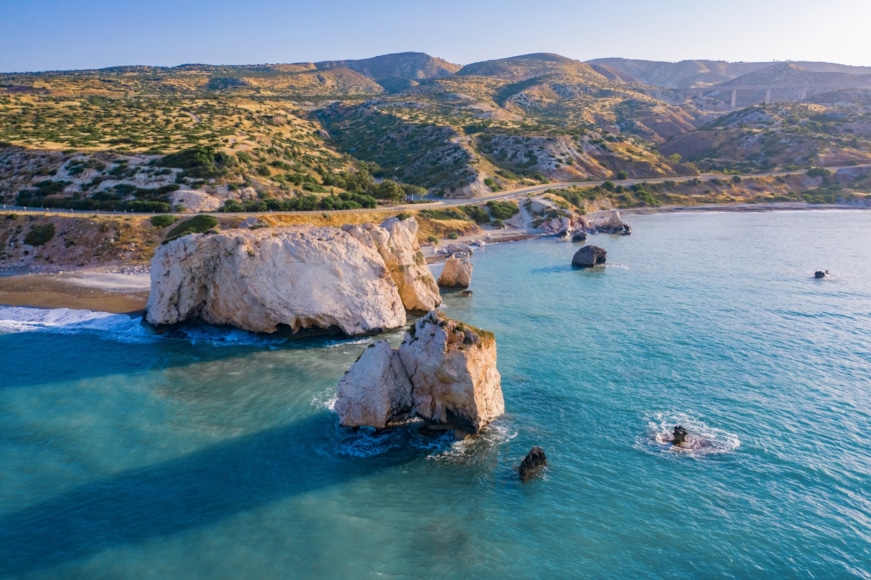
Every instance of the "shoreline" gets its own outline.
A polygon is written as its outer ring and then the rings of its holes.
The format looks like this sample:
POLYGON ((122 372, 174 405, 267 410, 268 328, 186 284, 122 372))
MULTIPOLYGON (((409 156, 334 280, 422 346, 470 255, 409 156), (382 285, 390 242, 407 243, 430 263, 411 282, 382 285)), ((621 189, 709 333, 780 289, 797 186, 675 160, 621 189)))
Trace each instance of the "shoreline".
MULTIPOLYGON (((147 303, 150 290, 150 272, 148 267, 137 265, 96 268, 55 267, 55 273, 42 266, 38 272, 9 270, 0 273, 0 306, 14 306, 40 308, 64 308, 100 311, 118 314, 142 314, 147 303)), ((622 209, 617 211, 626 216, 703 211, 730 212, 734 213, 776 211, 861 210, 871 210, 871 207, 845 204, 833 205, 819 205, 791 202, 774 202, 776 203, 653 207, 622 209)), ((439 246, 454 244, 498 244, 552 237, 532 228, 506 228, 498 230, 487 229, 475 234, 440 241, 439 246)), ((428 264, 439 264, 447 260, 448 255, 437 252, 439 248, 427 245, 421 248, 428 264)))

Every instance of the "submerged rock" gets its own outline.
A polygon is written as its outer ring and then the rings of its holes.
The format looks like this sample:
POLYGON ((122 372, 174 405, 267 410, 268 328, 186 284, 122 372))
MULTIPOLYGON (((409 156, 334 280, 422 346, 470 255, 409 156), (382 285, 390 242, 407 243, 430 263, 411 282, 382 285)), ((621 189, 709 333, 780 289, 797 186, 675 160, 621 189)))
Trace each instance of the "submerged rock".
POLYGON ((572 267, 587 268, 606 263, 606 251, 602 248, 590 245, 582 248, 576 252, 572 259, 572 267))
POLYGON ((581 242, 586 241, 588 236, 587 236, 586 232, 582 231, 577 231, 573 233, 572 238, 572 242, 581 242))
POLYGON ((334 408, 341 418, 340 423, 345 426, 369 426, 377 428, 385 428, 391 423, 405 418, 413 407, 412 386, 399 357, 399 352, 391 347, 387 341, 378 341, 367 348, 338 383, 338 398, 334 408))
POLYGON ((524 481, 536 474, 539 470, 547 464, 547 460, 542 448, 537 446, 534 446, 521 462, 519 469, 519 477, 524 481))
POLYGON ((294 334, 312 330, 337 330, 349 336, 370 334, 405 325, 406 314, 397 286, 376 246, 364 243, 339 229, 327 227, 296 226, 270 229, 232 230, 210 235, 193 233, 158 247, 151 264, 151 291, 147 307, 146 321, 158 327, 172 325, 189 320, 200 320, 209 324, 231 326, 259 333, 289 332, 294 334))
POLYGON ((475 433, 492 420, 504 413, 504 402, 501 389, 501 377, 496 367, 496 343, 492 334, 446 318, 435 310, 418 321, 407 334, 399 349, 391 349, 383 342, 367 349, 338 384, 339 395, 335 408, 343 425, 367 425, 380 428, 409 413, 414 413, 433 427, 451 429, 465 433, 475 433))
POLYGON ((471 290, 464 290, 460 292, 460 296, 463 297, 472 297, 473 295, 473 291, 471 290))
POLYGON ((446 262, 438 281, 438 286, 442 288, 466 288, 470 285, 473 266, 469 258, 469 254, 462 252, 457 252, 450 256, 446 262))

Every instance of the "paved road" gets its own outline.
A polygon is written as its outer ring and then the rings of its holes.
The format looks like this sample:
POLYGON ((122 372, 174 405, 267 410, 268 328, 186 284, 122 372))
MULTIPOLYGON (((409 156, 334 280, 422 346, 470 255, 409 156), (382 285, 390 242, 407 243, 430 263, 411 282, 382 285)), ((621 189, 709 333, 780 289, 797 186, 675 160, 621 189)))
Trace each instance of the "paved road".
MULTIPOLYGON (((695 176, 642 178, 619 180, 618 179, 576 182, 558 182, 525 187, 491 194, 470 199, 452 199, 434 198, 431 203, 419 204, 406 204, 390 206, 382 206, 373 209, 335 210, 297 211, 257 212, 231 214, 239 215, 302 214, 323 213, 334 214, 376 211, 380 209, 387 211, 416 210, 437 207, 445 207, 474 204, 483 204, 488 201, 513 199, 553 189, 562 189, 576 187, 590 187, 599 186, 608 181, 625 187, 641 183, 686 182, 695 179, 706 180, 716 178, 727 180, 732 176, 719 173, 708 173, 695 176)), ((2 205, 0 211, 19 211, 27 213, 63 214, 61 215, 80 214, 91 215, 95 214, 114 215, 155 215, 151 213, 125 212, 113 212, 78 210, 29 208, 2 205)), ((786 171, 774 171, 740 175, 743 178, 771 177, 804 174, 808 170, 788 170, 786 171)), ((830 171, 835 172, 842 169, 855 168, 869 168, 870 164, 836 167, 826 167, 830 171)), ((207 214, 217 217, 231 215, 224 213, 215 212, 207 214)))

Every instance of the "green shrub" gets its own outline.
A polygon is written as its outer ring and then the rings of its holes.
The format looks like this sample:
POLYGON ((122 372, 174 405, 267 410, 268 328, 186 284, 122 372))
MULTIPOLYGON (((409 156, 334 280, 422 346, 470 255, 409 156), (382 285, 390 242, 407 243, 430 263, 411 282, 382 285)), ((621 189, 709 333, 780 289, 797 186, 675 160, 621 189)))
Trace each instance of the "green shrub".
POLYGON ((8 214, 6 217, 7 220, 16 220, 18 217, 18 215, 13 213, 12 214, 8 214))
POLYGON ((628 173, 625 171, 619 171, 617 174, 617 179, 620 180, 624 180, 628 178, 628 173))
POLYGON ((151 224, 156 227, 163 228, 167 227, 175 223, 177 218, 175 216, 167 215, 159 215, 153 216, 150 220, 151 224))
POLYGON ((824 168, 818 167, 813 167, 807 170, 807 175, 810 177, 815 177, 826 178, 831 176, 832 172, 824 168))
POLYGON ((219 177, 225 174, 236 165, 236 160, 231 156, 210 146, 197 146, 165 157, 159 161, 159 166, 183 169, 185 174, 192 177, 201 178, 219 177))
POLYGON ((457 232, 451 232, 447 235, 448 239, 454 240, 458 239, 459 235, 457 232))
POLYGON ((503 220, 499 219, 494 219, 491 223, 491 225, 495 228, 501 229, 505 227, 503 220))
POLYGON ((453 219, 470 220, 466 213, 458 209, 452 208, 445 208, 443 209, 429 209, 421 210, 420 214, 421 216, 436 220, 451 220, 453 219))
POLYGON ((198 215, 180 223, 169 232, 163 243, 170 241, 179 237, 194 233, 203 233, 217 226, 218 221, 215 217, 207 215, 198 215))
POLYGON ((34 226, 24 239, 24 243, 31 246, 40 246, 50 241, 55 236, 55 226, 51 223, 47 224, 34 226))
POLYGON ((490 201, 486 204, 493 218, 502 220, 507 219, 517 214, 520 210, 518 206, 513 202, 497 201, 490 201))
POLYGON ((431 235, 430 235, 426 237, 426 241, 436 246, 439 242, 439 238, 435 236, 431 235))
POLYGON ((490 222, 491 218, 487 210, 480 206, 476 205, 466 205, 459 208, 461 209, 478 224, 486 224, 490 222))

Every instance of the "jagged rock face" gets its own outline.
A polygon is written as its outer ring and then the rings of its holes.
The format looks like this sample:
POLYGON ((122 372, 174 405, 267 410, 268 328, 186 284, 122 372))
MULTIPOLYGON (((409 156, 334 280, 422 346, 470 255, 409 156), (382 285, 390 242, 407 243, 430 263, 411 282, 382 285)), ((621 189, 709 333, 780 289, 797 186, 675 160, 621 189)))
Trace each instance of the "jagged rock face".
POLYGON ((438 280, 438 286, 442 288, 468 288, 471 282, 471 278, 473 267, 468 254, 463 252, 458 252, 449 257, 438 280))
POLYGON ((377 428, 386 428, 390 423, 405 417, 413 408, 412 386, 400 359, 398 350, 393 349, 387 341, 378 341, 367 348, 338 383, 338 398, 334 407, 341 419, 341 424, 345 426, 369 426, 377 428))
POLYGON ((293 333, 315 329, 337 329, 350 336, 369 334, 405 325, 406 315, 398 291, 378 251, 336 228, 299 226, 273 229, 230 230, 217 234, 196 234, 183 237, 159 247, 152 260, 151 287, 146 320, 155 326, 172 325, 190 319, 198 319, 210 324, 231 326, 254 332, 269 333, 288 330, 293 333))
POLYGON ((441 297, 435 280, 430 272, 417 241, 417 222, 411 218, 401 220, 395 217, 383 222, 380 227, 372 224, 344 226, 343 230, 364 243, 375 246, 383 259, 391 276, 397 287, 404 306, 408 311, 419 312, 428 312, 441 304, 441 297))
POLYGON ((572 260, 572 266, 580 268, 588 268, 607 263, 606 262, 606 251, 602 248, 590 245, 592 246, 585 246, 576 252, 572 260))
POLYGON ((413 412, 431 424, 454 429, 467 433, 474 433, 504 412, 500 375, 496 367, 496 342, 491 334, 445 318, 434 310, 420 320, 406 336, 399 349, 391 349, 388 343, 382 341, 368 348, 340 381, 338 387, 338 397, 335 407, 342 425, 383 428, 413 412))
POLYGON ((419 320, 408 334, 399 349, 399 356, 413 386, 415 413, 429 423, 454 427, 473 434, 505 411, 501 385, 501 377, 496 367, 496 344, 493 335, 469 327, 460 322, 448 319, 434 310, 419 320))

